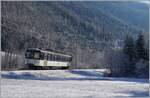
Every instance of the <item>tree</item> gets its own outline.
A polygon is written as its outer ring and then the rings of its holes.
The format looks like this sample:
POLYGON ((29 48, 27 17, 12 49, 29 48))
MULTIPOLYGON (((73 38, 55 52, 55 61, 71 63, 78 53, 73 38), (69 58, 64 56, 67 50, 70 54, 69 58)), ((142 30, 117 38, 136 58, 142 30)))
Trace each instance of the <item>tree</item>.
POLYGON ((148 59, 148 53, 145 48, 145 44, 144 37, 142 33, 141 32, 138 36, 138 38, 135 43, 135 45, 137 57, 137 58, 141 59, 140 58, 145 60, 148 59))
POLYGON ((133 62, 135 58, 136 54, 135 56, 134 43, 134 42, 133 38, 129 35, 127 35, 125 39, 124 46, 123 51, 124 49, 124 53, 128 56, 129 60, 129 61, 133 62))
POLYGON ((143 34, 144 33, 140 33, 138 36, 138 37, 135 43, 135 48, 137 56, 137 61, 135 67, 136 65, 136 73, 138 76, 147 77, 148 77, 149 73, 148 68, 149 70, 149 62, 148 64, 149 60, 149 51, 148 47, 146 48, 145 38, 143 34))
POLYGON ((135 47, 133 38, 129 35, 127 35, 125 39, 124 46, 123 50, 125 55, 126 55, 128 60, 127 60, 126 64, 126 68, 124 70, 125 74, 130 75, 134 74, 135 70, 135 60, 136 58, 135 47))

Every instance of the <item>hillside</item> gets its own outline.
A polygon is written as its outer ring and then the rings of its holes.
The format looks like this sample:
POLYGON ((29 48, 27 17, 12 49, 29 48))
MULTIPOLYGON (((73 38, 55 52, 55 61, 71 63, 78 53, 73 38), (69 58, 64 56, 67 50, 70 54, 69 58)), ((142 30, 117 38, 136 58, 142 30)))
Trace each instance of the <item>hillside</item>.
POLYGON ((132 26, 133 27, 137 28, 135 29, 139 28, 147 32, 148 32, 149 28, 148 26, 149 22, 148 23, 149 14, 148 16, 149 12, 148 5, 146 4, 135 2, 123 2, 125 3, 121 2, 103 2, 99 3, 95 3, 92 5, 99 9, 104 11, 106 13, 112 14, 110 15, 121 21, 124 23, 125 23, 132 26))
POLYGON ((126 34, 129 33, 134 37, 136 37, 138 33, 143 31, 148 32, 148 6, 142 3, 132 2, 134 3, 124 2, 125 3, 117 2, 52 2, 54 1, 48 2, 12 2, 2 1, 2 7, 1 11, 2 15, 2 50, 7 51, 18 52, 22 52, 29 47, 46 48, 70 54, 77 58, 76 61, 81 63, 82 67, 84 65, 100 66, 99 63, 101 57, 97 55, 102 55, 102 51, 109 48, 123 47, 123 40, 126 34), (91 62, 89 59, 91 56, 91 62), (95 61, 93 64, 93 60, 95 61))

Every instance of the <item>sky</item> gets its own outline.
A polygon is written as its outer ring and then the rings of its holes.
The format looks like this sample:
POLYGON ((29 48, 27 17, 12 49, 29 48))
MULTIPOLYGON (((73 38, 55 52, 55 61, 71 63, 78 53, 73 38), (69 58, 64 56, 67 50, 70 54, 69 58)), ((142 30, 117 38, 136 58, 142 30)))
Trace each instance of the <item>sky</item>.
POLYGON ((142 0, 144 1, 141 0, 140 2, 148 4, 150 4, 150 1, 148 0, 142 0))

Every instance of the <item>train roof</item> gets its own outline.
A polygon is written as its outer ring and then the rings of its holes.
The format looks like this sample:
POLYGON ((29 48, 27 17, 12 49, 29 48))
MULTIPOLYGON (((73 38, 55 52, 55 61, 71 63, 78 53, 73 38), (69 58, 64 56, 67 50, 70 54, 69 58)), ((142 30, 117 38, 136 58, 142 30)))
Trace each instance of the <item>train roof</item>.
POLYGON ((37 48, 29 48, 26 50, 33 50, 40 51, 46 53, 57 55, 66 56, 67 57, 71 57, 71 55, 67 55, 62 53, 54 52, 49 50, 45 50, 37 48))

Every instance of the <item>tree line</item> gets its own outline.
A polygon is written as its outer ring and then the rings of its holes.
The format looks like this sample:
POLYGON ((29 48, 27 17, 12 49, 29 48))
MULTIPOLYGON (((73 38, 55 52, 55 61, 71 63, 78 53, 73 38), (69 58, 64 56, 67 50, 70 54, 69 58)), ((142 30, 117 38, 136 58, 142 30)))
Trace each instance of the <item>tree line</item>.
POLYGON ((113 54, 109 54, 109 59, 107 58, 108 61, 112 60, 113 64, 109 62, 107 63, 111 65, 109 67, 105 66, 111 70, 110 76, 123 76, 140 77, 148 77, 149 75, 149 49, 147 45, 146 47, 146 42, 144 37, 144 33, 139 33, 138 37, 134 40, 132 36, 129 34, 127 34, 125 39, 124 40, 124 45, 123 49, 115 51, 113 51, 113 54), (118 54, 117 57, 115 56, 114 55, 118 54), (111 57, 112 55, 112 59, 111 57), (113 60, 114 59, 116 60, 113 60))

